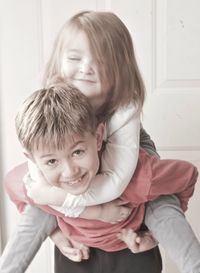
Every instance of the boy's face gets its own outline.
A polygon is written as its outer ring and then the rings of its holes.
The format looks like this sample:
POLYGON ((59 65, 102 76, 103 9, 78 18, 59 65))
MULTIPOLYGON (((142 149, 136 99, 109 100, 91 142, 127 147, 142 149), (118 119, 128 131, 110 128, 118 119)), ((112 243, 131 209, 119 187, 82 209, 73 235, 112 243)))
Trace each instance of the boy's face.
POLYGON ((98 152, 101 148, 104 128, 102 124, 100 124, 97 129, 96 134, 87 133, 83 136, 73 136, 73 138, 69 137, 66 142, 65 146, 62 150, 50 149, 52 148, 44 149, 39 149, 33 153, 34 157, 34 161, 45 177, 50 184, 63 188, 67 192, 76 195, 83 193, 88 189, 92 180, 98 171, 99 167, 99 161, 98 152))

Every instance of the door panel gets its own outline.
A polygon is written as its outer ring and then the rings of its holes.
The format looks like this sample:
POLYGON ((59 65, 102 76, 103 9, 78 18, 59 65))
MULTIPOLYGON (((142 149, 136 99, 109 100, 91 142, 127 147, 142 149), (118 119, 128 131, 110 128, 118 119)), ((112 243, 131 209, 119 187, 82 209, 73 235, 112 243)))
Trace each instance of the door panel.
MULTIPOLYGON (((132 36, 139 66, 145 81, 147 93, 143 116, 143 124, 154 140, 162 157, 185 159, 195 163, 200 169, 200 124, 199 120, 200 112, 199 104, 200 100, 200 19, 199 15, 200 1, 196 0, 165 0, 161 1, 157 0, 95 0, 75 0, 71 1, 61 0, 9 0, 5 1, 1 0, 3 28, 1 34, 1 41, 2 53, 0 57, 1 65, 1 106, 0 113, 2 122, 1 127, 1 153, 3 160, 2 175, 6 174, 10 168, 24 160, 17 139, 15 138, 14 115, 20 103, 38 84, 38 78, 49 55, 56 35, 62 24, 75 13, 81 10, 109 10, 115 12, 127 26, 132 36)), ((39 272, 53 273, 53 262, 52 247, 49 242, 46 242, 27 271, 28 273, 39 272)), ((13 205, 2 192, 0 198, 4 197, 4 205, 5 211, 1 218, 5 227, 2 232, 5 239, 9 237, 18 219, 18 215, 13 205)), ((200 186, 198 185, 187 215, 189 220, 200 239, 198 208, 200 203, 198 196, 200 192, 200 186)), ((178 271, 162 249, 165 268, 163 273, 178 273, 178 271)))

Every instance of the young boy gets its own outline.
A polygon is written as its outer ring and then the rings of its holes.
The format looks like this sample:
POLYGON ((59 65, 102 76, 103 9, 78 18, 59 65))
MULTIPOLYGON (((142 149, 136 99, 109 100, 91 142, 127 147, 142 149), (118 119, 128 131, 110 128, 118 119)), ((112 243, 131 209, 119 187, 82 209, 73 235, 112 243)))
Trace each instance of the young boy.
MULTIPOLYGON (((48 205, 55 206, 61 205, 66 196, 66 192, 77 194, 83 193, 90 185, 92 179, 99 169, 99 162, 98 151, 100 151, 103 139, 104 128, 104 124, 97 124, 94 114, 89 104, 84 101, 79 92, 73 88, 68 86, 63 88, 57 87, 39 91, 35 93, 26 101, 16 120, 18 136, 27 156, 35 162, 40 172, 41 179, 40 183, 42 191, 41 196, 48 190, 48 205)), ((56 207, 40 206, 43 209, 57 216, 58 224, 61 229, 65 234, 90 246, 97 247, 107 251, 117 251, 127 247, 132 248, 132 241, 135 235, 131 230, 137 230, 140 226, 143 220, 144 214, 144 203, 148 201, 156 198, 162 194, 167 194, 176 193, 180 199, 182 208, 186 211, 188 199, 192 196, 197 176, 197 171, 195 167, 188 163, 182 161, 170 160, 159 160, 148 155, 141 148, 137 169, 127 189, 121 197, 122 200, 127 203, 131 209, 130 216, 124 221, 113 225, 109 223, 65 217, 62 213, 56 211, 56 207), (124 231, 119 235, 119 234, 122 228, 129 229, 124 231), (169 181, 174 181, 169 186, 169 181)), ((104 204, 99 206, 88 208, 82 213, 90 212, 87 218, 104 220, 104 204)), ((10 193, 14 201, 19 205, 32 202, 27 196, 25 188, 23 190, 10 193)), ((25 186, 34 193, 34 183, 25 186)), ((40 197, 36 196, 40 203, 40 197)))

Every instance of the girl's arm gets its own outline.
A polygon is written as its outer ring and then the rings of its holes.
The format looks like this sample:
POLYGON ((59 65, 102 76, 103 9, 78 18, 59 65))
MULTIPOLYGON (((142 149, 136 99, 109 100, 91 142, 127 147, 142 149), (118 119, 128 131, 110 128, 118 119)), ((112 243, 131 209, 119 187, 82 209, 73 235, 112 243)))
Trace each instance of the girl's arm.
MULTIPOLYGON (((49 205, 56 210, 64 214, 65 214, 65 210, 64 206, 61 206, 63 201, 66 197, 66 193, 63 189, 56 187, 52 186, 48 183, 43 175, 39 170, 35 170, 37 173, 37 182, 31 179, 30 175, 28 174, 25 175, 24 180, 27 191, 27 195, 28 195, 33 199, 35 203, 42 205, 48 204, 49 205)), ((78 217, 75 215, 79 214, 80 217, 86 219, 94 219, 107 222, 114 223, 126 219, 132 210, 125 205, 128 203, 118 199, 112 201, 107 203, 94 206, 82 207, 76 207, 76 213, 74 216, 71 211, 70 217, 78 217)))
POLYGON ((101 169, 99 174, 93 180, 88 191, 81 195, 75 197, 69 194, 65 201, 65 206, 72 208, 79 206, 90 206, 108 202, 118 198, 123 192, 127 186, 135 170, 138 161, 139 145, 140 123, 140 113, 131 103, 129 106, 116 112, 108 123, 107 126, 107 139, 105 149, 102 154, 101 161, 101 169))
MULTIPOLYGON (((99 174, 93 180, 88 191, 80 195, 67 194, 64 203, 62 198, 60 198, 58 204, 52 203, 49 205, 56 205, 60 206, 62 202, 62 210, 65 209, 65 215, 68 216, 76 217, 80 215, 80 208, 82 208, 82 212, 86 206, 93 206, 111 201, 119 197, 125 189, 129 182, 135 170, 137 164, 139 148, 140 117, 140 113, 132 103, 129 106, 116 112, 108 123, 107 126, 107 141, 105 149, 102 154, 101 163, 101 169, 99 174)), ((32 176, 31 169, 30 171, 32 176)), ((35 200, 37 204, 37 200, 35 200)))

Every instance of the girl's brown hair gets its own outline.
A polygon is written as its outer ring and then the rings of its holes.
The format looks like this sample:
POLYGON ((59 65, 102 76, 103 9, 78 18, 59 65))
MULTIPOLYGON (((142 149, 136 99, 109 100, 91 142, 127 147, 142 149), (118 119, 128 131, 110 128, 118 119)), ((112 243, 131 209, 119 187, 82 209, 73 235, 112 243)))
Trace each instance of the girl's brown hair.
POLYGON ((56 75, 62 76, 61 67, 66 43, 70 40, 70 35, 71 31, 83 31, 87 35, 91 51, 99 69, 100 76, 102 81, 109 81, 111 88, 107 100, 98 113, 100 120, 107 120, 119 107, 123 107, 132 102, 141 110, 144 102, 145 94, 145 88, 137 63, 135 55, 131 36, 127 28, 118 16, 110 12, 83 11, 75 15, 64 24, 59 33, 55 42, 53 50, 45 71, 43 81, 44 85, 48 85, 52 78, 56 75))

